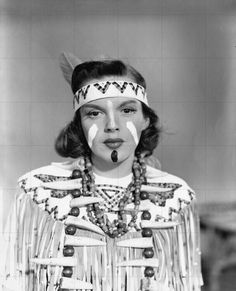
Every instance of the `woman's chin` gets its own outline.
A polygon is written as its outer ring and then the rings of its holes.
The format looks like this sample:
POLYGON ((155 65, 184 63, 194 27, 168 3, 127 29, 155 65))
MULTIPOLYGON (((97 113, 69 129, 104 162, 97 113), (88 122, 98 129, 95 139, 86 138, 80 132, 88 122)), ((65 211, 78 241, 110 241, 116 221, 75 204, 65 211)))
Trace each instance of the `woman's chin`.
POLYGON ((101 165, 103 164, 106 165, 113 166, 113 167, 117 165, 117 166, 124 162, 131 159, 133 160, 133 158, 134 154, 130 153, 123 153, 122 151, 116 150, 116 154, 112 154, 113 151, 112 150, 106 151, 108 152, 104 155, 100 156, 92 154, 92 161, 93 163, 97 163, 101 165), (115 155, 115 159, 114 157, 115 155))

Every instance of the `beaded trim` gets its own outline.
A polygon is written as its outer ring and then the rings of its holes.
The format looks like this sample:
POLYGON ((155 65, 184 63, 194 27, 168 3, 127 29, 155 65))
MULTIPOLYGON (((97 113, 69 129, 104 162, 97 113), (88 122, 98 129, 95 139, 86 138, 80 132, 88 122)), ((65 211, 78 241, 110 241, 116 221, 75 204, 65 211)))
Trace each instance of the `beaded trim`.
POLYGON ((42 181, 43 182, 48 182, 63 181, 70 180, 71 178, 72 177, 57 176, 45 174, 37 174, 33 176, 35 177, 42 181))
POLYGON ((147 183, 147 185, 155 187, 157 187, 165 189, 170 189, 169 191, 159 192, 154 192, 153 195, 149 195, 149 200, 155 204, 158 204, 158 206, 165 207, 166 203, 166 202, 168 199, 172 199, 174 196, 175 191, 181 187, 181 185, 176 183, 147 183))
POLYGON ((95 197, 99 197, 103 199, 104 209, 107 211, 113 211, 113 209, 118 207, 119 203, 119 201, 123 198, 125 194, 126 188, 121 187, 112 185, 101 184, 97 184, 96 186, 96 190, 94 194, 95 197), (112 196, 108 194, 110 193, 108 192, 113 193, 112 196))
POLYGON ((144 103, 148 106, 148 103, 145 88, 135 83, 122 80, 113 80, 115 81, 98 82, 89 84, 79 89, 75 94, 73 102, 73 106, 75 111, 85 104, 92 101, 105 98, 116 97, 134 98, 144 103))

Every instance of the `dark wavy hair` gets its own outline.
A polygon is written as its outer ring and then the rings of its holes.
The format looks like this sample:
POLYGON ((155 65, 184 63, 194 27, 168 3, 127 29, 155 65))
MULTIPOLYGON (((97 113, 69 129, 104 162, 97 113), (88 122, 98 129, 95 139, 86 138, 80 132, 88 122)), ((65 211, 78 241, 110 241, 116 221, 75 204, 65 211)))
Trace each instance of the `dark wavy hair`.
MULTIPOLYGON (((72 76, 71 88, 74 94, 87 83, 95 79, 101 79, 108 76, 118 76, 129 77, 136 83, 146 88, 146 84, 145 80, 141 74, 131 66, 119 60, 104 60, 100 61, 93 61, 85 62, 75 67, 72 76)), ((55 142, 55 149, 60 156, 65 157, 77 158, 82 155, 90 155, 91 151, 87 143, 81 124, 80 110, 77 110, 72 121, 64 128, 60 132, 55 142)), ((142 103, 142 109, 145 118, 149 118, 150 122, 148 127, 144 130, 142 132, 139 143, 135 151, 136 153, 145 153, 145 157, 151 155, 158 143, 161 130, 159 124, 159 118, 151 108, 142 103)))

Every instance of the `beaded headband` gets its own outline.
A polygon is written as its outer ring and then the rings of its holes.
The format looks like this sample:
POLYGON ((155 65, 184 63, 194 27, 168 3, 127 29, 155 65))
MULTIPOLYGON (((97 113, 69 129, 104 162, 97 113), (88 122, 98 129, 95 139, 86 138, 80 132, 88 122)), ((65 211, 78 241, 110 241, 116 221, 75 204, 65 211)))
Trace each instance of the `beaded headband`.
POLYGON ((135 83, 127 81, 122 80, 116 81, 103 81, 89 84, 81 88, 75 93, 74 97, 73 106, 75 111, 76 111, 85 104, 95 100, 106 98, 114 97, 118 97, 133 98, 138 100, 149 106, 148 103, 145 88, 135 83))

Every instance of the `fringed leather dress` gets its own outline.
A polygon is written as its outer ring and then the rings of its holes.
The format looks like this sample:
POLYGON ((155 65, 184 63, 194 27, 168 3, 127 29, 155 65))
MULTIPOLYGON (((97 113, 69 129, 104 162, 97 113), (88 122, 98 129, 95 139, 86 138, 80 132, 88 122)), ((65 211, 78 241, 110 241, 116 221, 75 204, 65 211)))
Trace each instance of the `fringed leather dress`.
MULTIPOLYGON (((6 259, 4 284, 9 290, 27 291, 85 290, 104 291, 198 291, 202 283, 200 260, 199 223, 195 202, 195 194, 182 179, 151 167, 147 165, 146 179, 141 188, 141 198, 135 227, 130 227, 128 232, 118 237, 112 237, 106 234, 96 223, 92 222, 88 214, 87 207, 95 202, 106 208, 106 217, 111 221, 115 220, 120 201, 132 179, 132 175, 119 179, 108 179, 95 175, 96 195, 92 197, 75 197, 74 192, 81 189, 81 179, 72 179, 73 163, 56 163, 34 170, 20 178, 19 183, 20 190, 16 197, 13 210, 8 222, 5 235, 6 244, 4 252, 6 259)), ((132 202, 125 206, 125 216, 128 223, 134 208, 132 202)))

